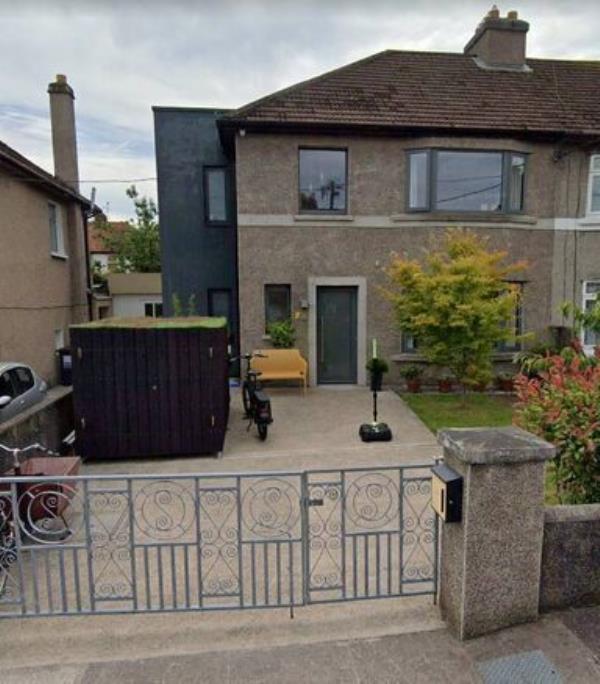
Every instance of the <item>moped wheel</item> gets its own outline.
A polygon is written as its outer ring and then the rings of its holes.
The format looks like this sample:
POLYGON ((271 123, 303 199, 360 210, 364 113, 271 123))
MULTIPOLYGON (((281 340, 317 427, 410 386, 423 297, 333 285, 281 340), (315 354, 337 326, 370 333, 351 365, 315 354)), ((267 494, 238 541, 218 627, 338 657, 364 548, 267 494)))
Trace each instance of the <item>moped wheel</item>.
POLYGON ((258 423, 257 426, 258 434, 261 441, 265 441, 267 437, 268 431, 268 425, 265 423, 258 423))
POLYGON ((247 383, 244 383, 242 389, 242 397, 243 405, 245 416, 250 415, 251 404, 250 393, 249 388, 247 383))

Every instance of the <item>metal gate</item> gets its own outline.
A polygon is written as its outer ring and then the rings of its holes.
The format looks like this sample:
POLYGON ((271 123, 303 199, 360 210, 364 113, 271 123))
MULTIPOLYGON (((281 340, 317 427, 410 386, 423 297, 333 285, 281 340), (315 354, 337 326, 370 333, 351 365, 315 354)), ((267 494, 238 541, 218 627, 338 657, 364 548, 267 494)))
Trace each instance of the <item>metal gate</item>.
POLYGON ((437 593, 437 523, 431 507, 431 465, 393 467, 208 475, 124 475, 64 477, 59 482, 49 477, 3 479, 0 488, 0 520, 5 520, 0 535, 0 575, 4 588, 0 597, 0 617, 266 608, 437 593))

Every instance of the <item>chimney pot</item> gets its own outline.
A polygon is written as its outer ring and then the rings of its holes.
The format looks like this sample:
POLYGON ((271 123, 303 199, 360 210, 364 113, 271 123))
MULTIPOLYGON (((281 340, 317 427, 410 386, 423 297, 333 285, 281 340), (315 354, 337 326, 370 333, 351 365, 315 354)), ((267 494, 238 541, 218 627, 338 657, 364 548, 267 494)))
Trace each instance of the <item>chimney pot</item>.
POLYGON ((500 12, 497 6, 493 5, 491 9, 489 11, 487 15, 487 17, 492 19, 496 19, 500 18, 500 12))
POLYGON ((507 13, 507 18, 511 20, 518 20, 518 11, 512 10, 507 13))

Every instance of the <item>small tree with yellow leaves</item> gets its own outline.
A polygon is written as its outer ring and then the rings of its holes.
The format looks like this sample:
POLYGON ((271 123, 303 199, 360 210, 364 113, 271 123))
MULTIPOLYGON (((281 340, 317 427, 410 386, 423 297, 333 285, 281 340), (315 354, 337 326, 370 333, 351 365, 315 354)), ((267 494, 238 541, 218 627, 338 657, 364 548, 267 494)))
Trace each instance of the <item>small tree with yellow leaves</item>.
POLYGON ((418 343, 418 350, 431 363, 449 369, 464 390, 489 381, 492 375, 492 355, 499 342, 514 340, 514 315, 520 292, 519 287, 511 280, 528 266, 524 261, 505 266, 507 252, 490 250, 485 239, 470 231, 459 229, 451 229, 427 251, 422 263, 395 254, 388 269, 389 285, 386 291, 394 306, 396 321, 402 332, 412 335, 418 343))

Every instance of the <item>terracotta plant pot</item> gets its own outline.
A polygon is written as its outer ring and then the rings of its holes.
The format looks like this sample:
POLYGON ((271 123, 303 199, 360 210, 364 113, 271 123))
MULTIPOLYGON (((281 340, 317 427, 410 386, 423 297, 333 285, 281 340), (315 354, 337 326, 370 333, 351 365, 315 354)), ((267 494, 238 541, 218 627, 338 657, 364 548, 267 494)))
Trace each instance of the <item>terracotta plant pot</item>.
POLYGON ((514 382, 513 378, 498 378, 498 386, 499 390, 504 392, 513 393, 514 391, 514 382))
POLYGON ((438 388, 439 392, 444 393, 450 393, 453 389, 454 383, 452 379, 448 378, 438 379, 438 388))
POLYGON ((421 390, 421 378, 416 378, 414 379, 407 379, 406 382, 408 391, 412 393, 419 393, 421 390))

